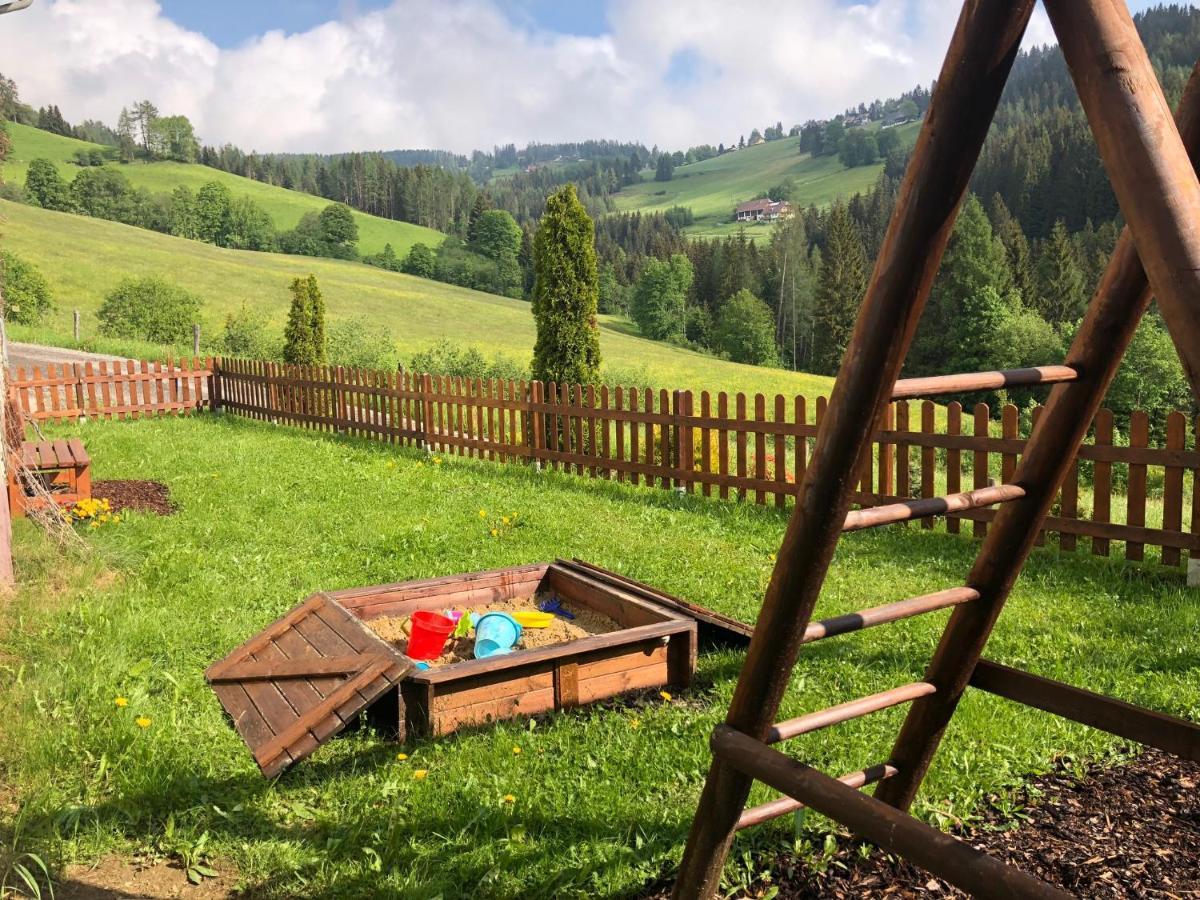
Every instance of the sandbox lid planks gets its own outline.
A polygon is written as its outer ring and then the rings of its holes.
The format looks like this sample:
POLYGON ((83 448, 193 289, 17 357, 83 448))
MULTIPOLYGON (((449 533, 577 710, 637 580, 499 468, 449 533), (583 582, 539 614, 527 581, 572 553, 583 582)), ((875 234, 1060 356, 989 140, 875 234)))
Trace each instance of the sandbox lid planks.
POLYGON ((413 666, 400 652, 370 632, 357 618, 324 594, 315 594, 205 671, 206 678, 266 777, 273 777, 312 753, 319 745, 346 727, 357 715, 406 676, 413 666))

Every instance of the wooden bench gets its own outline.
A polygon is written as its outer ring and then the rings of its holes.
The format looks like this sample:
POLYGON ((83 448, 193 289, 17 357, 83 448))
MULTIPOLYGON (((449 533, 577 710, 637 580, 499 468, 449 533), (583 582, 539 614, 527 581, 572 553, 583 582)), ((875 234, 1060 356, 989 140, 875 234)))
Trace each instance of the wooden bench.
POLYGON ((39 441, 22 441, 19 447, 10 452, 8 470, 8 493, 11 515, 15 517, 26 515, 29 510, 43 508, 47 501, 40 493, 35 493, 29 479, 36 479, 59 506, 70 507, 80 500, 91 498, 90 459, 81 441, 75 438, 67 440, 39 441))

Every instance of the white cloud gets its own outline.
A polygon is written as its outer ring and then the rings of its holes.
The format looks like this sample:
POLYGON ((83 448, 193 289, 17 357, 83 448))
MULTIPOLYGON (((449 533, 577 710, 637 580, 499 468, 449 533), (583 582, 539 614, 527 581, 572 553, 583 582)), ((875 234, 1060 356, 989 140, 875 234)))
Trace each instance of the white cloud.
POLYGON ((299 34, 270 32, 227 51, 166 19, 155 0, 41 0, 29 10, 0 20, 0 70, 17 80, 28 103, 58 103, 68 119, 100 118, 113 123, 121 106, 147 96, 165 112, 187 114, 206 143, 230 142, 265 151, 331 151, 425 146, 464 151, 500 143, 614 137, 681 148, 697 142, 726 142, 778 118, 785 126, 929 81, 935 76, 960 7, 960 0, 873 0, 848 7, 840 0, 653 0, 610 0, 611 32, 595 38, 564 35, 515 26, 491 0, 397 0, 384 10, 342 18, 299 34), (682 84, 667 81, 668 65, 677 53, 687 53, 696 77, 682 84))

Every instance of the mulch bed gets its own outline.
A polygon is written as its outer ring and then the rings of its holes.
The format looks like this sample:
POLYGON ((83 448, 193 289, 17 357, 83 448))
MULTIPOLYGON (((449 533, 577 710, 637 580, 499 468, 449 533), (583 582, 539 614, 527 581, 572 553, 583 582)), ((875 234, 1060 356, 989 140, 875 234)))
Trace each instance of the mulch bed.
MULTIPOLYGON (((1184 898, 1200 896, 1200 766, 1150 749, 1134 761, 1111 768, 1093 767, 1081 781, 1061 770, 1031 781, 1018 798, 1022 806, 1020 827, 1010 828, 1008 817, 995 808, 985 813, 982 824, 958 831, 958 836, 1005 862, 1084 898, 1184 898)), ((859 857, 857 843, 846 841, 824 872, 817 872, 790 856, 780 856, 771 867, 773 884, 779 887, 778 897, 799 900, 823 898, 958 898, 968 896, 922 870, 877 851, 864 860, 859 857)), ((668 890, 650 896, 667 896, 668 890)))
POLYGON ((148 480, 108 480, 92 482, 92 494, 95 499, 108 499, 112 512, 119 513, 128 510, 153 512, 163 516, 172 515, 176 510, 175 504, 170 500, 168 487, 160 482, 148 480))

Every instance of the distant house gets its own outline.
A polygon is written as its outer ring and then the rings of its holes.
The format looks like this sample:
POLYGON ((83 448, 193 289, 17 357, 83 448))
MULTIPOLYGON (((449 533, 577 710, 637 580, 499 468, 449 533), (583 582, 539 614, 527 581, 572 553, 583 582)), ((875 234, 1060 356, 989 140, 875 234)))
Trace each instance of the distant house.
POLYGON ((760 144, 765 143, 765 138, 761 135, 754 135, 748 142, 748 146, 755 146, 760 144))
POLYGON ((767 199, 759 199, 739 203, 735 209, 735 221, 741 222, 754 221, 773 221, 790 216, 792 211, 790 205, 787 201, 774 201, 767 199))

